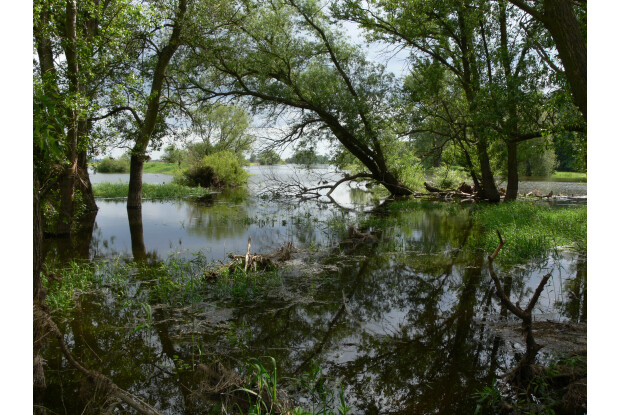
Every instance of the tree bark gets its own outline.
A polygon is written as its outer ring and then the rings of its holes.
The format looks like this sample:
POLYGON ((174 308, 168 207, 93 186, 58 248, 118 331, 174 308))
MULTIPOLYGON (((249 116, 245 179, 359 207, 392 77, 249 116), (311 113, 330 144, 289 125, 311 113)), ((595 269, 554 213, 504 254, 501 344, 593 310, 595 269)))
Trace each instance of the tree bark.
POLYGON ((507 172, 508 175, 507 180, 507 186, 506 191, 505 200, 515 200, 518 195, 518 170, 517 149, 518 143, 511 141, 507 142, 508 153, 507 172))
POLYGON ((96 212, 98 210, 88 172, 88 157, 85 149, 78 154, 78 162, 77 169, 78 179, 76 185, 77 189, 79 189, 82 195, 86 207, 85 212, 96 212))
POLYGON ((495 203, 500 201, 500 195, 497 189, 491 168, 489 159, 486 140, 482 134, 478 134, 477 143, 477 148, 481 171, 481 186, 482 188, 479 194, 481 198, 495 203))
MULTIPOLYGON (((60 205, 54 233, 58 235, 66 235, 71 233, 73 223, 73 219, 74 205, 73 207, 75 177, 77 169, 78 120, 77 110, 74 108, 68 108, 68 114, 69 122, 66 143, 67 149, 66 155, 68 164, 64 167, 60 181, 60 205)), ((69 82, 69 94, 77 94, 79 90, 78 73, 76 21, 77 9, 75 1, 69 0, 66 3, 65 32, 65 41, 63 45, 67 62, 67 75, 69 82)))
POLYGON ((560 58, 565 69, 567 79, 571 87, 573 100, 582 113, 585 119, 587 119, 587 49, 586 42, 582 34, 571 2, 567 0, 544 0, 544 8, 545 26, 549 31, 555 42, 560 58))
POLYGON ((509 0, 515 5, 529 14, 544 25, 551 35, 555 43, 566 74, 567 80, 571 88, 573 101, 581 111, 585 120, 587 121, 587 44, 579 26, 573 6, 573 2, 566 0, 544 0, 542 11, 532 7, 522 0, 509 0))

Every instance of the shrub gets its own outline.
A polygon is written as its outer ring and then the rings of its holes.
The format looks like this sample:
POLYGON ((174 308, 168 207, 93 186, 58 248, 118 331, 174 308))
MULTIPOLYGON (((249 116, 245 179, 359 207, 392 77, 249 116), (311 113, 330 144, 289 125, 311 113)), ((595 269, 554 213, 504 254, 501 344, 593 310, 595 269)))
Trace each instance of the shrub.
POLYGON ((240 163, 238 157, 232 153, 227 151, 222 151, 206 156, 201 160, 200 164, 194 165, 184 171, 177 181, 189 186, 216 187, 215 188, 240 186, 246 182, 249 176, 240 163))
POLYGON ((125 159, 120 159, 116 160, 111 157, 107 157, 98 163, 94 165, 94 168, 97 173, 125 173, 129 172, 130 166, 129 160, 125 159))
POLYGON ((443 165, 440 167, 432 169, 432 180, 439 188, 444 189, 456 189, 462 182, 466 182, 468 179, 468 175, 462 168, 456 167, 452 167, 447 165, 443 165))

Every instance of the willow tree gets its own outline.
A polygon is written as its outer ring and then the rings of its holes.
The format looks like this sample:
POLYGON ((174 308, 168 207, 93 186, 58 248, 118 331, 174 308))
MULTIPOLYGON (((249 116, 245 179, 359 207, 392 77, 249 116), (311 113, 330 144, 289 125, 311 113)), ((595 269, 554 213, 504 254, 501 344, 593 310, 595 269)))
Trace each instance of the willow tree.
POLYGON ((571 89, 574 103, 578 106, 585 121, 587 117, 587 73, 586 10, 586 0, 569 1, 565 0, 508 0, 513 4, 528 13, 537 21, 541 23, 550 34, 553 39, 567 79, 571 89))
POLYGON ((454 75, 459 82, 466 100, 469 119, 467 133, 475 141, 477 159, 480 171, 480 186, 479 193, 482 197, 491 201, 500 201, 500 196, 494 179, 489 156, 489 144, 495 134, 477 119, 480 115, 480 98, 483 88, 482 69, 478 52, 479 38, 476 32, 484 13, 471 2, 445 1, 400 2, 391 0, 381 0, 369 2, 352 0, 344 2, 337 12, 340 17, 359 23, 363 27, 369 30, 373 39, 385 41, 391 44, 400 45, 410 48, 414 60, 431 59, 441 64, 454 75))
MULTIPOLYGON (((481 196, 495 202, 499 200, 491 158, 491 149, 498 141, 505 148, 508 184, 505 198, 516 199, 518 189, 517 156, 518 144, 535 137, 539 137, 559 128, 558 113, 567 109, 557 107, 553 101, 556 90, 565 87, 547 68, 539 55, 548 57, 550 51, 541 40, 544 36, 536 22, 505 1, 487 2, 474 0, 466 2, 429 0, 417 2, 399 2, 391 0, 363 1, 349 0, 336 9, 339 16, 356 22, 368 30, 373 39, 409 48, 413 68, 424 67, 429 61, 437 74, 439 64, 451 77, 443 76, 442 82, 457 80, 463 94, 455 91, 453 98, 464 96, 467 103, 467 112, 460 111, 458 121, 450 112, 454 114, 454 101, 443 99, 439 106, 432 90, 417 94, 420 101, 435 102, 433 113, 427 113, 421 128, 413 128, 413 131, 427 131, 427 124, 450 124, 442 129, 451 131, 451 139, 457 139, 465 155, 475 184, 477 180, 470 160, 474 158, 480 173, 481 196), (463 143, 475 143, 475 157, 469 157, 463 143)), ((435 76, 427 71, 426 75, 435 76)))
MULTIPOLYGON (((136 7, 127 0, 116 0, 106 1, 92 0, 76 2, 72 0, 59 0, 39 1, 33 2, 33 39, 36 52, 34 81, 40 91, 35 96, 40 105, 56 107, 55 117, 63 124, 64 138, 57 143, 64 156, 55 160, 55 168, 49 170, 39 178, 42 187, 41 202, 46 202, 54 194, 58 194, 58 217, 55 224, 46 231, 58 234, 69 234, 73 228, 74 216, 80 211, 97 211, 87 170, 88 151, 92 148, 94 132, 97 122, 102 117, 97 117, 99 99, 108 92, 107 82, 123 65, 128 55, 127 51, 132 48, 131 29, 138 13, 136 7), (77 194, 82 205, 79 210, 74 208, 77 194)), ((49 158, 44 154, 38 154, 42 162, 49 158)))
POLYGON ((234 22, 222 29, 221 35, 200 44, 200 60, 188 65, 193 71, 188 71, 187 82, 206 99, 231 97, 247 102, 255 111, 275 122, 284 113, 290 129, 278 142, 283 144, 298 140, 328 140, 341 146, 361 163, 364 170, 355 176, 369 178, 382 184, 394 195, 406 195, 412 193, 399 176, 399 165, 406 163, 399 152, 399 139, 396 134, 394 114, 400 109, 393 106, 392 98, 395 88, 392 76, 386 73, 384 67, 367 61, 360 49, 348 44, 318 2, 305 0, 279 0, 271 2, 242 2, 234 22))

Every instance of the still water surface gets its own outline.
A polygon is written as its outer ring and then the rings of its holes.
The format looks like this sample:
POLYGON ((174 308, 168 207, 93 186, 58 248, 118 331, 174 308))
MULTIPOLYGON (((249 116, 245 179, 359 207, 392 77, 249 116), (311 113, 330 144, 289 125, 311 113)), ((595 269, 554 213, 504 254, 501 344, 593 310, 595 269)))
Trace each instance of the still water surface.
MULTIPOLYGON (((464 254, 463 248, 473 232, 467 208, 438 206, 400 213, 389 227, 376 226, 385 211, 361 190, 344 186, 334 195, 341 207, 314 201, 300 202, 261 196, 274 177, 290 182, 295 177, 307 185, 318 184, 320 170, 305 174, 280 165, 273 169, 253 167, 248 191, 222 194, 202 203, 191 201, 145 201, 141 214, 126 212, 124 201, 97 201, 100 209, 91 230, 71 242, 47 241, 47 260, 63 259, 143 261, 154 266, 169 258, 191 259, 200 251, 206 260, 225 260, 228 252, 245 253, 248 236, 252 237, 252 252, 271 252, 289 241, 301 250, 268 289, 246 299, 223 294, 215 288, 184 306, 154 300, 150 287, 157 273, 136 272, 133 279, 124 282, 122 302, 114 289, 81 296, 80 309, 63 327, 72 342, 75 353, 131 391, 145 398, 165 413, 205 413, 206 406, 197 406, 191 392, 197 385, 193 364, 209 354, 237 369, 248 359, 269 356, 276 358, 280 377, 299 377, 317 362, 329 377, 339 382, 354 413, 382 414, 445 413, 473 413, 476 406, 474 393, 516 362, 524 348, 518 343, 498 335, 492 324, 501 318, 484 259, 485 253, 464 254), (346 223, 364 224, 380 243, 356 243, 346 238, 346 223), (151 309, 149 329, 134 330, 145 318, 145 307, 151 309)), ((512 295, 529 297, 543 274, 552 269, 553 275, 536 309, 537 319, 558 322, 583 322, 586 318, 585 290, 574 289, 585 286, 586 260, 564 251, 512 272, 512 295)), ((79 397, 80 383, 72 379, 56 350, 47 351, 50 370, 48 405, 59 413, 80 413, 88 399, 79 397)), ((552 352, 543 350, 542 359, 548 359, 552 352)), ((304 397, 289 393, 304 404, 304 397)))

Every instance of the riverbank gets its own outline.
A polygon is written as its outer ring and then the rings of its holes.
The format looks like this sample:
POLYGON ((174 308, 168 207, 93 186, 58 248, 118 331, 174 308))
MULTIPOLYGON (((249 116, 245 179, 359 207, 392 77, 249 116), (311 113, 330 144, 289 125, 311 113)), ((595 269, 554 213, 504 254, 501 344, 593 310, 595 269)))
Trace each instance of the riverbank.
MULTIPOLYGON (((180 185, 175 183, 153 184, 143 183, 142 188, 142 198, 146 200, 151 199, 178 199, 190 197, 201 197, 213 192, 208 189, 200 187, 192 187, 180 185)), ((95 198, 107 199, 114 198, 127 198, 129 186, 125 183, 93 183, 93 191, 95 198)))

